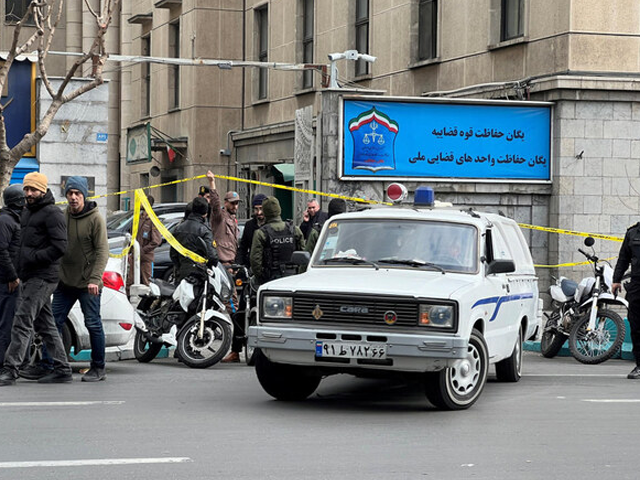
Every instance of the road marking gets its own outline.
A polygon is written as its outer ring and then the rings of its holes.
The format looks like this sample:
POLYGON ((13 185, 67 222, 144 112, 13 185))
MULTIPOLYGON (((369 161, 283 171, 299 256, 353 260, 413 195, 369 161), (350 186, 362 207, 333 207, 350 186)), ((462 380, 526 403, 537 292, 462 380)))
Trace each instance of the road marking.
POLYGON ((622 377, 626 378, 626 374, 585 374, 581 373, 573 374, 554 374, 548 373, 550 374, 524 374, 523 377, 601 377, 605 378, 618 377, 622 377))
POLYGON ((124 404, 126 401, 72 401, 68 402, 0 402, 0 407, 39 407, 62 406, 77 406, 100 405, 115 405, 124 404))
POLYGON ((76 467, 95 466, 116 465, 139 464, 155 464, 182 463, 194 462, 190 457, 167 457, 165 458, 132 458, 98 459, 76 460, 46 461, 0 462, 0 469, 5 468, 63 467, 76 467))
POLYGON ((603 403, 640 403, 640 399, 583 399, 582 401, 586 402, 603 403))

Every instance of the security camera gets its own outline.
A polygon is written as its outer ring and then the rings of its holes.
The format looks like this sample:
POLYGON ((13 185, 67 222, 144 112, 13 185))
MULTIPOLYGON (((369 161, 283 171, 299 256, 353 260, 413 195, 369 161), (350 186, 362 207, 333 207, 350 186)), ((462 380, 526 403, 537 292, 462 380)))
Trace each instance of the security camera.
POLYGON ((374 62, 377 60, 377 57, 366 54, 359 54, 358 57, 363 60, 367 62, 373 63, 374 62))
POLYGON ((220 149, 219 152, 220 155, 225 155, 225 149, 220 149))
POLYGON ((343 53, 334 53, 328 55, 328 58, 332 61, 340 60, 345 58, 345 54, 343 53))

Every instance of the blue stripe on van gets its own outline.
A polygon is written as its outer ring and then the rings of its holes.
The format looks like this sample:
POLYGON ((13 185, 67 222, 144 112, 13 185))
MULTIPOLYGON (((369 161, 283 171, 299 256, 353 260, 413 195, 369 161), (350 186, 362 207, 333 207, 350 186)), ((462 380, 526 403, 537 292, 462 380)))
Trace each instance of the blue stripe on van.
POLYGON ((498 297, 489 297, 479 300, 471 307, 474 308, 477 306, 483 305, 487 305, 495 303, 496 307, 493 314, 489 320, 492 321, 496 318, 499 311, 500 307, 503 303, 513 301, 525 299, 529 299, 533 298, 533 293, 524 293, 520 294, 517 294, 498 297))

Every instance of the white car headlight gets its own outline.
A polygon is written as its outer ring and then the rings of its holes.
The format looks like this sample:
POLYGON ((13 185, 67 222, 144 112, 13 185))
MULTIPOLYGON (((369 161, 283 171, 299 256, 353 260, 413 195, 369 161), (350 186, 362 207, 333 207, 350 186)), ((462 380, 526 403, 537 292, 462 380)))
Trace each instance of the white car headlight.
POLYGON ((262 317, 270 319, 290 319, 292 316, 292 298, 288 297, 268 295, 262 296, 262 317))
POLYGON ((419 319, 418 324, 421 326, 425 326, 446 329, 452 329, 455 325, 455 310, 453 305, 435 304, 421 304, 419 310, 419 319))

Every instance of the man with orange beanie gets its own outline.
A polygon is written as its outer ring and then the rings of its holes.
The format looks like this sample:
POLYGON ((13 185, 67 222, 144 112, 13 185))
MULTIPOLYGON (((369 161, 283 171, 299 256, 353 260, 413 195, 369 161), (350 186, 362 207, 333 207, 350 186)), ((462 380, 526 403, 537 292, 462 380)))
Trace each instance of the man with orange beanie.
POLYGON ((67 230, 64 215, 61 209, 57 207, 45 175, 38 172, 31 172, 24 177, 23 186, 27 205, 21 216, 21 244, 18 273, 20 281, 21 294, 18 300, 11 335, 11 341, 5 356, 4 366, 0 371, 0 386, 14 385, 19 375, 19 369, 27 355, 33 329, 39 335, 53 359, 53 371, 38 380, 39 383, 64 383, 72 381, 72 372, 67 359, 65 349, 54 320, 51 307, 51 296, 58 284, 60 263, 67 247, 67 230))

